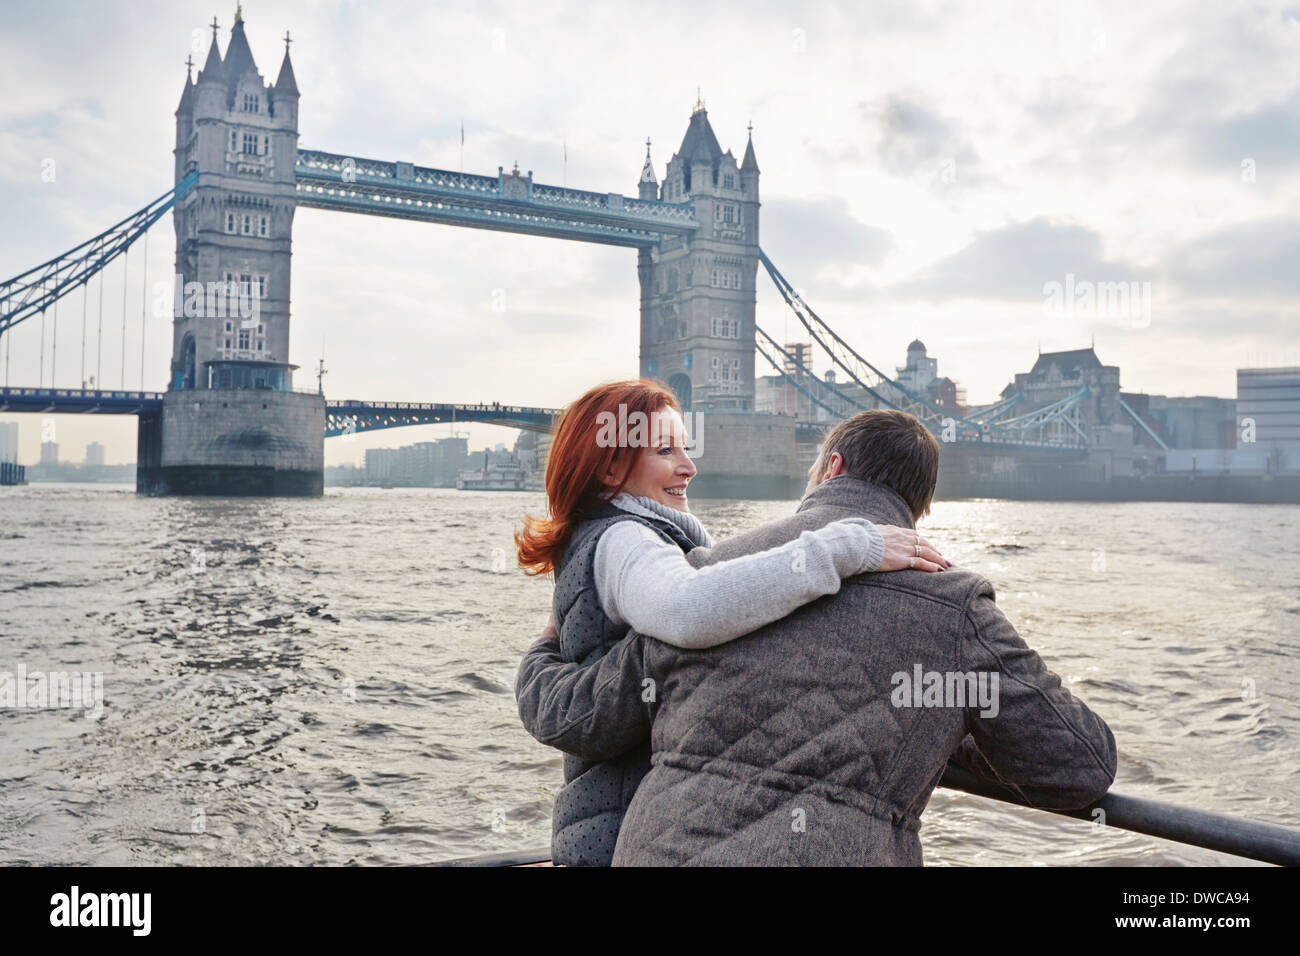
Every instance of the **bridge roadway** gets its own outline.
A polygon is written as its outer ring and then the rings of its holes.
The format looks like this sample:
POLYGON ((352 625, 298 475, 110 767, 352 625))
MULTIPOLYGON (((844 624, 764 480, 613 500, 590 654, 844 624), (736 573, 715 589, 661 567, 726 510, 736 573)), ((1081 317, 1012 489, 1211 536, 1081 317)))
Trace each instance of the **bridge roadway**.
MULTIPOLYGON (((561 409, 483 403, 479 404, 450 403, 377 402, 350 400, 325 400, 326 422, 325 438, 402 426, 448 423, 486 423, 539 432, 548 432, 561 409)), ((112 414, 133 415, 162 411, 165 392, 147 391, 34 388, 0 387, 0 412, 48 414, 112 414)))
MULTIPOLYGON (((326 399, 325 404, 325 438, 414 425, 469 423, 491 424, 541 433, 549 432, 562 409, 489 403, 424 403, 326 399)), ((5 387, 0 389, 0 412, 47 414, 111 414, 134 415, 161 411, 165 392, 5 387)), ((1035 441, 1010 441, 988 436, 984 442, 960 441, 945 443, 947 447, 994 452, 1056 453, 1077 457, 1087 449, 1035 441)), ((800 442, 819 442, 833 423, 799 421, 796 426, 796 436, 800 442)))

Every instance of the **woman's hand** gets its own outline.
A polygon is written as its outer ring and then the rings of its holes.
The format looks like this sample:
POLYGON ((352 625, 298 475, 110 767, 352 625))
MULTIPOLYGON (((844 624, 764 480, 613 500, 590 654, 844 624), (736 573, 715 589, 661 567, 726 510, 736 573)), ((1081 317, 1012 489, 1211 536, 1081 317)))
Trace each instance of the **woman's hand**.
POLYGON ((885 555, 877 571, 884 572, 912 568, 925 571, 941 571, 952 564, 913 529, 887 525, 876 525, 885 542, 885 555))
POLYGON ((544 629, 541 636, 544 638, 548 638, 552 639, 557 637, 556 623, 553 611, 552 612, 544 629))

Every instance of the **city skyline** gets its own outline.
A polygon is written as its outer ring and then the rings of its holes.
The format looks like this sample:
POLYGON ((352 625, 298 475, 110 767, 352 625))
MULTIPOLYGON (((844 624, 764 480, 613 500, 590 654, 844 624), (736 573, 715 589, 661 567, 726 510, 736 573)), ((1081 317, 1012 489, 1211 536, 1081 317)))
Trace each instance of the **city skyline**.
MULTIPOLYGON (((766 5, 746 19, 669 3, 663 16, 691 16, 699 29, 648 45, 613 27, 634 8, 602 8, 576 31, 562 14, 521 25, 508 8, 322 5, 309 16, 291 4, 254 2, 242 11, 260 73, 273 80, 288 28, 301 98, 301 146, 452 169, 463 168, 484 174, 517 161, 539 181, 633 196, 648 136, 658 178, 683 135, 699 88, 723 148, 741 153, 750 120, 763 177, 762 245, 811 304, 877 366, 892 372, 917 336, 974 403, 988 402, 1041 351, 1086 347, 1093 339, 1103 363, 1121 366, 1125 391, 1233 396, 1238 366, 1300 364, 1296 299, 1299 277, 1300 7, 1232 4, 1179 21, 1171 4, 1135 11, 1110 2, 1018 12, 1015 23, 996 24, 992 7, 853 10, 766 5), (1052 298, 1049 287, 1124 282, 1147 307, 1107 310, 1052 298), (722 47, 750 54, 716 62, 722 47)), ((323 340, 328 397, 562 405, 598 380, 635 376, 638 341, 636 258, 629 250, 300 209, 295 224, 292 360, 301 366, 295 385, 312 386, 323 340)), ((94 234, 171 186, 174 116, 187 56, 210 41, 211 3, 122 7, 19 3, 12 8, 0 71, 15 94, 0 109, 0 200, 13 216, 0 238, 0 275, 14 275, 94 234)), ((134 460, 135 421, 58 417, 59 440, 104 443, 107 463, 134 460)), ((104 386, 118 387, 123 273, 115 264, 105 279, 104 386)), ((444 437, 437 425, 326 442, 327 464, 360 460, 366 448, 444 437)), ((72 294, 61 318, 56 385, 79 385, 80 293, 72 294)), ((126 388, 140 387, 142 280, 136 259, 128 279, 126 388)), ((150 318, 144 348, 146 389, 164 388, 171 345, 170 318, 150 318)), ((40 320, 30 319, 14 332, 10 384, 35 385, 40 320)), ((760 274, 758 323, 785 341, 802 339, 776 293, 760 274)), ((151 231, 148 286, 171 277, 175 238, 162 222, 151 231)), ((0 418, 23 423, 21 460, 35 460, 42 422, 31 415, 0 418)), ((474 425, 472 441, 496 444, 503 431, 474 425)), ((215 8, 224 51, 234 9, 215 8)))

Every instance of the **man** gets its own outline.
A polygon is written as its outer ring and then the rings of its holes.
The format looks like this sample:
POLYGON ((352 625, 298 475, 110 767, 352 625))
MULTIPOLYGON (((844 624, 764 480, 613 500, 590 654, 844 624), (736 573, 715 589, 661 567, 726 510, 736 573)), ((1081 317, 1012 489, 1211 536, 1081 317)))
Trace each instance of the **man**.
MULTIPOLYGON (((652 766, 631 802, 615 849, 614 865, 920 865, 919 818, 949 761, 1013 791, 1028 805, 1056 808, 1085 807, 1106 793, 1115 775, 1115 740, 1106 724, 1066 690, 995 606, 992 585, 975 573, 951 568, 938 575, 912 570, 847 578, 840 590, 740 639, 707 651, 682 651, 634 632, 592 665, 562 663, 555 639, 546 636, 529 649, 520 668, 516 690, 523 724, 540 741, 590 759, 608 759, 651 738, 652 766)), ((853 514, 908 528, 929 511, 938 472, 938 444, 918 420, 899 411, 864 411, 832 429, 810 474, 809 488, 795 515, 690 555, 693 563, 707 563, 784 544, 810 529, 853 514)))

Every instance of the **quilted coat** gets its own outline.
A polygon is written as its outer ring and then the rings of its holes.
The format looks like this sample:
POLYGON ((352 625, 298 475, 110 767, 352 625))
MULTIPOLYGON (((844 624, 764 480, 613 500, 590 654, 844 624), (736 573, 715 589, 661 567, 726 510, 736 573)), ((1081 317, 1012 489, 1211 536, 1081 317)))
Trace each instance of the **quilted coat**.
MULTIPOLYGON (((516 683, 521 717, 534 737, 589 760, 609 759, 650 738, 653 763, 628 807, 614 855, 614 865, 921 865, 920 817, 949 760, 1010 790, 1030 806, 1084 808, 1107 792, 1117 767, 1114 737, 1104 721, 1070 693, 997 609, 991 584, 975 573, 954 568, 938 573, 903 571, 850 577, 841 590, 749 635, 707 651, 682 651, 635 633, 587 665, 562 661, 556 640, 538 640, 526 654, 516 683), (992 706, 972 691, 978 681, 997 691, 992 706), (934 693, 933 673, 949 692, 934 693)), ((822 483, 806 497, 795 515, 688 556, 693 563, 714 561, 778 545, 838 518, 860 514, 879 524, 913 526, 908 508, 894 491, 843 474, 822 483)))
MULTIPOLYGON (((566 754, 564 761, 565 784, 558 794, 552 816, 552 859, 556 864, 570 866, 610 866, 623 816, 641 779, 650 768, 649 735, 643 735, 625 751, 600 760, 584 760, 580 755, 566 754)), ((563 660, 590 665, 628 633, 627 624, 614 624, 603 611, 594 585, 595 552, 601 534, 619 520, 639 521, 688 552, 694 543, 670 521, 632 514, 607 504, 586 519, 575 531, 556 570, 553 603, 560 655, 563 660)))

